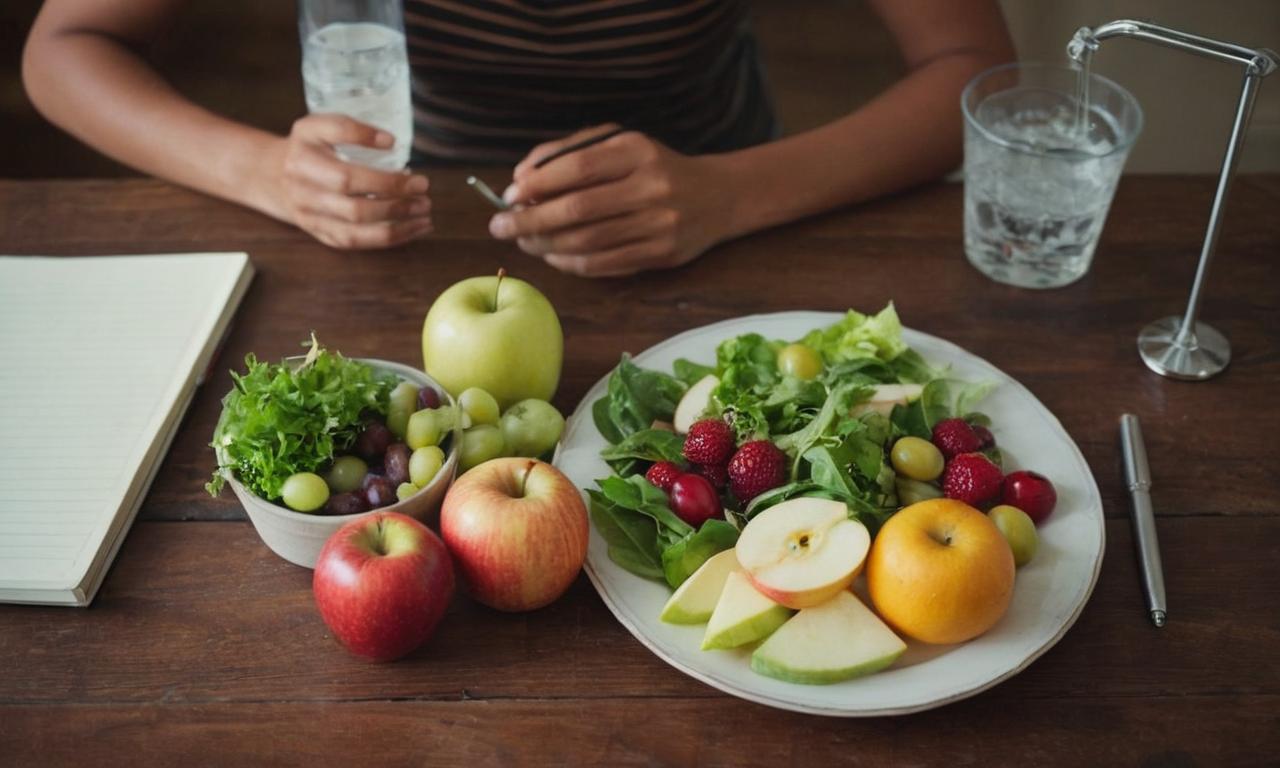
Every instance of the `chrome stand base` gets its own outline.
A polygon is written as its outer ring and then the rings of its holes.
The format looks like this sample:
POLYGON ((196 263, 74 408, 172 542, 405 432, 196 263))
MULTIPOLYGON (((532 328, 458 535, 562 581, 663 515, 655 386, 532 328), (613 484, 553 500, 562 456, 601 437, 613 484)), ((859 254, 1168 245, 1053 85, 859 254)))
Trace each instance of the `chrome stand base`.
POLYGON ((1224 336, 1208 324, 1195 322, 1195 332, 1179 342, 1178 338, 1183 318, 1170 315, 1143 328, 1138 337, 1138 346, 1141 358, 1148 368, 1160 375, 1181 380, 1205 380, 1221 372, 1230 362, 1230 344, 1224 336))

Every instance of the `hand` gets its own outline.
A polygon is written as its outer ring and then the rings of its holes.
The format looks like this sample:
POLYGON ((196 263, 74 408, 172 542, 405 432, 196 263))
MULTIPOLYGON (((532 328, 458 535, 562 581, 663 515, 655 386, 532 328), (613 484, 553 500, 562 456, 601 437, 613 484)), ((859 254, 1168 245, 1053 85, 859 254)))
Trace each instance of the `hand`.
POLYGON ((268 198, 261 207, 280 219, 291 222, 329 246, 341 249, 367 249, 391 247, 428 234, 432 229, 430 200, 426 194, 429 184, 425 175, 381 171, 340 160, 333 145, 351 144, 384 149, 392 147, 394 139, 389 133, 338 114, 317 114, 304 117, 294 123, 290 135, 272 146, 263 168, 266 172, 264 196, 268 198))
POLYGON ((515 240, 523 251, 539 257, 560 270, 586 276, 620 276, 648 269, 673 267, 690 261, 728 235, 723 198, 727 193, 714 158, 682 156, 638 132, 627 132, 556 159, 537 170, 534 163, 559 149, 615 127, 606 125, 588 129, 566 138, 538 146, 514 169, 514 181, 503 196, 518 209, 493 216, 489 232, 498 239, 515 240))

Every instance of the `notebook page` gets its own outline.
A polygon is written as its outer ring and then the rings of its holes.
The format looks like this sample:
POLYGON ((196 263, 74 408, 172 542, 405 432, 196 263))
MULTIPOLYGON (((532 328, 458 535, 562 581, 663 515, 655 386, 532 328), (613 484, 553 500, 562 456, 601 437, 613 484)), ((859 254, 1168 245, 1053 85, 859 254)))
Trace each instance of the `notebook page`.
POLYGON ((69 258, 0 257, 0 587, 59 590, 74 589, 84 578, 136 478, 148 472, 147 453, 164 427, 219 319, 248 259, 244 254, 191 254, 168 256, 69 258))

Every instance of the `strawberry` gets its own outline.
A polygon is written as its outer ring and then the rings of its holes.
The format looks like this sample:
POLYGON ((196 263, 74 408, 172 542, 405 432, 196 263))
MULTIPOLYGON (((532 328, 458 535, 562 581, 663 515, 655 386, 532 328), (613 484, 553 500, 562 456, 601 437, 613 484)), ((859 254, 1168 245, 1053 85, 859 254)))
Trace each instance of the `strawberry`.
POLYGON ((786 455, 768 440, 756 440, 744 444, 733 456, 728 465, 728 474, 733 495, 744 504, 760 494, 784 484, 786 477, 786 455))
POLYGON ((670 493, 671 487, 675 480, 683 471, 678 465, 668 461, 661 461, 652 465, 645 474, 646 481, 665 492, 670 493))
POLYGON ((944 494, 947 498, 956 499, 976 507, 984 505, 995 500, 1001 491, 1003 476, 1001 470, 986 457, 978 453, 961 453, 947 462, 942 475, 942 486, 944 494))
POLYGON ((726 465, 697 465, 692 471, 706 478, 717 490, 721 490, 728 486, 729 480, 726 465))
POLYGON ((693 424, 687 433, 683 448, 683 454, 691 463, 705 465, 723 465, 730 457, 734 449, 734 439, 732 430, 728 424, 719 419, 704 419, 693 424))
POLYGON ((945 458, 950 459, 960 454, 977 452, 982 449, 982 440, 968 423, 958 417, 940 421, 934 427, 932 433, 932 442, 941 452, 945 458))

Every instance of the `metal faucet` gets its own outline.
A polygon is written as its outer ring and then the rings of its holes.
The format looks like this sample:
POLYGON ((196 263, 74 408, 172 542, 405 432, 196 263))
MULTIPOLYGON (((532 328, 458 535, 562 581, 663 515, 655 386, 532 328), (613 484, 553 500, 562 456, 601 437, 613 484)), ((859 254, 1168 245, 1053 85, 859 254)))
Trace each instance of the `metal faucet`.
POLYGON ((1184 315, 1163 318, 1143 328, 1138 337, 1139 352, 1145 364, 1158 374, 1178 379, 1204 380, 1222 371, 1230 361, 1230 344, 1222 334, 1207 324, 1197 321, 1205 279, 1215 250, 1221 223, 1221 214, 1235 169, 1261 79, 1275 70, 1280 56, 1267 49, 1255 49, 1198 36, 1143 21, 1116 20, 1092 29, 1084 27, 1077 31, 1067 46, 1068 56, 1080 63, 1097 50, 1101 41, 1113 37, 1130 37, 1244 66, 1244 80, 1211 209, 1208 225, 1194 282, 1184 315))

